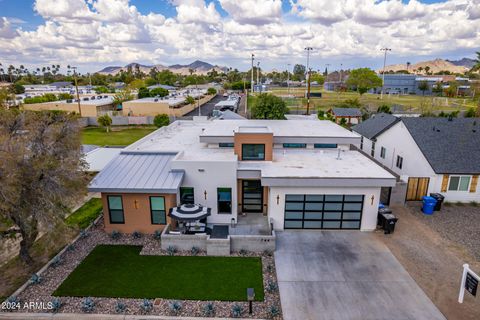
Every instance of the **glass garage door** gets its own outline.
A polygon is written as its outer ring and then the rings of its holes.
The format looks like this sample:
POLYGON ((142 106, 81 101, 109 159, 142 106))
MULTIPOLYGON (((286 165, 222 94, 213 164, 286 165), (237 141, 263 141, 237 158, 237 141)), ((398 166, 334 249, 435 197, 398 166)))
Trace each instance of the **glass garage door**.
POLYGON ((286 195, 285 202, 285 212, 284 229, 360 229, 363 207, 363 195, 286 195))

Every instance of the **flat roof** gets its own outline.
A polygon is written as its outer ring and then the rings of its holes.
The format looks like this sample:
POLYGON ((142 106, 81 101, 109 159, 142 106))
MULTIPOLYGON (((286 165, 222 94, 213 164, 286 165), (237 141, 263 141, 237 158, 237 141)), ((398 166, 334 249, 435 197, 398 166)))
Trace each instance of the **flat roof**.
POLYGON ((229 106, 233 107, 237 105, 238 101, 236 100, 223 100, 221 101, 216 104, 215 103, 215 107, 229 106))
POLYGON ((339 149, 333 150, 309 149, 274 149, 273 154, 273 161, 247 161, 239 162, 238 167, 239 170, 261 170, 261 178, 331 178, 388 179, 395 179, 395 177, 367 157, 357 151, 351 150, 340 150, 340 159, 338 159, 339 149))
POLYGON ((332 137, 355 138, 359 138, 360 136, 328 120, 296 120, 213 120, 213 124, 207 127, 201 135, 202 137, 214 136, 218 136, 222 137, 234 135, 234 130, 240 127, 249 127, 247 126, 262 127, 269 127, 274 136, 279 137, 332 137))
POLYGON ((120 154, 123 148, 101 147, 102 148, 97 148, 93 150, 86 153, 85 158, 88 165, 87 171, 94 172, 98 172, 104 169, 107 164, 120 154))
POLYGON ((240 126, 235 130, 235 132, 240 133, 272 133, 271 129, 267 126, 242 126, 244 125, 240 126))
POLYGON ((163 104, 168 104, 169 106, 173 106, 181 104, 187 99, 183 96, 176 96, 178 97, 158 98, 154 97, 150 97, 126 101, 125 104, 128 104, 130 108, 131 106, 130 104, 138 103, 142 103, 163 104))

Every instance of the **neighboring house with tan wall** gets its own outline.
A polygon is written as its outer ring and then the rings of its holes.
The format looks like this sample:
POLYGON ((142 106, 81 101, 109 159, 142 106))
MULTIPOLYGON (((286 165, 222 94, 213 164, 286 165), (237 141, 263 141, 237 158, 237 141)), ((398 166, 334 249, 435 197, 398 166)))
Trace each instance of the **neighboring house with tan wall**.
POLYGON ((404 181, 408 182, 406 197, 405 201, 417 201, 430 193, 440 193, 445 196, 445 201, 456 202, 480 202, 480 189, 478 185, 478 178, 480 171, 480 118, 474 118, 410 117, 397 117, 387 114, 378 114, 351 129, 362 135, 361 149, 370 156, 399 175, 404 181))
MULTIPOLYGON (((114 97, 105 95, 103 96, 95 96, 93 100, 91 97, 85 97, 80 99, 80 105, 81 115, 84 117, 96 117, 112 111, 114 111, 113 98, 114 97)), ((36 111, 45 110, 60 110, 62 111, 79 113, 79 109, 78 102, 74 99, 65 100, 48 102, 43 103, 23 104, 23 108, 26 110, 32 110, 36 111)))
POLYGON ((102 193, 106 231, 118 230, 127 233, 138 231, 149 233, 163 229, 169 221, 168 210, 183 203, 194 203, 210 208, 211 214, 207 219, 207 225, 222 224, 235 225, 243 216, 266 217, 276 230, 291 229, 353 229, 367 231, 375 229, 381 188, 395 186, 395 177, 358 151, 350 150, 351 145, 360 146, 360 136, 345 129, 330 121, 307 120, 208 120, 203 117, 195 117, 193 121, 177 121, 154 132, 126 148, 95 177, 89 187, 90 191, 102 193))

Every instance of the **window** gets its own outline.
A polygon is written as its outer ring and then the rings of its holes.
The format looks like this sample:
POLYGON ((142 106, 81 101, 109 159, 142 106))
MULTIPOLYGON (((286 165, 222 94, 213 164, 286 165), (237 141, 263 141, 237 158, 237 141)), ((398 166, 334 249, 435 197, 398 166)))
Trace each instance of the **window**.
POLYGON ((110 223, 113 224, 124 224, 124 213, 123 208, 122 197, 120 196, 107 196, 108 204, 109 215, 110 223))
POLYGON ((371 156, 374 157, 375 155, 375 142, 372 141, 371 150, 371 156))
POLYGON ((183 204, 194 204, 194 188, 190 187, 181 187, 180 190, 180 203, 183 204))
POLYGON ((400 169, 402 169, 403 165, 403 157, 399 156, 397 156, 396 164, 396 168, 397 167, 400 169))
POLYGON ((219 143, 219 147, 222 148, 232 148, 234 147, 234 143, 219 143))
POLYGON ((381 147, 380 157, 384 159, 385 159, 386 151, 387 150, 383 147, 381 147))
POLYGON ((314 144, 314 148, 337 148, 337 144, 314 144))
POLYGON ((306 148, 306 144, 298 143, 284 143, 283 146, 283 148, 306 148))
POLYGON ((154 224, 166 224, 166 218, 165 201, 164 197, 157 197, 151 196, 150 199, 151 219, 151 223, 154 224))
POLYGON ((217 201, 218 213, 221 214, 231 214, 232 212, 232 189, 230 188, 217 188, 217 201))
POLYGON ((264 160, 265 158, 265 145, 263 144, 243 144, 242 147, 242 160, 264 160))
POLYGON ((364 139, 362 135, 360 143, 360 149, 363 150, 363 141, 364 139))
POLYGON ((448 190, 451 191, 468 191, 470 183, 470 176, 451 176, 450 178, 448 190))

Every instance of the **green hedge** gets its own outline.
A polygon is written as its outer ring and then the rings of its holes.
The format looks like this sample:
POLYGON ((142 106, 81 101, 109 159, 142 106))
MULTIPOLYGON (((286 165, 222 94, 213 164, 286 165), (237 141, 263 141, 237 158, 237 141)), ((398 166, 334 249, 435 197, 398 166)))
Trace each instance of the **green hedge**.
POLYGON ((85 228, 93 222, 99 215, 102 211, 102 203, 101 199, 97 198, 93 198, 88 201, 81 207, 65 219, 67 225, 77 227, 81 229, 85 228))

